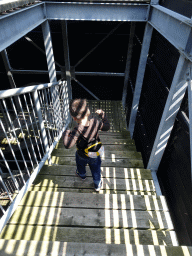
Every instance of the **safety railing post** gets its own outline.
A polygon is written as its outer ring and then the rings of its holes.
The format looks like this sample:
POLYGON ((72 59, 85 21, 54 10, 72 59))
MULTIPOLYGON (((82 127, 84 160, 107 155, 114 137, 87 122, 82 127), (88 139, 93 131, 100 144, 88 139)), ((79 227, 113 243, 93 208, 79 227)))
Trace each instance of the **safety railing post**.
MULTIPOLYGON (((32 93, 35 104, 34 103, 36 113, 37 113, 39 121, 39 125, 42 138, 42 141, 45 148, 45 152, 48 153, 49 151, 48 139, 47 136, 43 120, 42 116, 40 103, 37 91, 35 91, 32 93)), ((48 162, 49 160, 49 164, 52 164, 50 156, 49 155, 48 162)))

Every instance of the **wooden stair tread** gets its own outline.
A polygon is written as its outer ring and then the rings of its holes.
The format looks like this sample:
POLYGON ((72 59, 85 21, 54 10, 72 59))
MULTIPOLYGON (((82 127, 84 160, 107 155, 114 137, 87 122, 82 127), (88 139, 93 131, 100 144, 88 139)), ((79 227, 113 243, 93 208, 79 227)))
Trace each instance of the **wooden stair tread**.
MULTIPOLYGON (((151 170, 139 168, 133 168, 105 167, 101 167, 101 173, 102 177, 106 178, 112 178, 114 177, 128 179, 126 178, 133 179, 139 179, 152 180, 151 170)), ((44 165, 39 174, 40 175, 42 175, 47 174, 45 175, 53 174, 57 176, 61 175, 74 176, 75 174, 75 169, 73 166, 67 165, 44 165)), ((88 166, 86 168, 86 172, 88 177, 91 177, 91 173, 88 166)))
MULTIPOLYGON (((107 159, 103 160, 101 166, 104 167, 125 167, 129 168, 133 167, 134 168, 139 167, 137 168, 142 168, 144 167, 142 159, 121 158, 117 159, 115 158, 113 159, 109 158, 105 158, 107 159)), ((71 157, 57 156, 52 156, 51 159, 53 164, 65 165, 72 165, 76 166, 75 156, 71 157)), ((45 164, 48 164, 48 162, 47 160, 45 164)))
MULTIPOLYGON (((87 177, 85 181, 83 181, 78 177, 65 176, 45 175, 38 175, 34 183, 32 184, 38 187, 48 186, 51 187, 61 187, 65 188, 65 187, 69 188, 73 187, 74 188, 90 188, 94 190, 93 180, 92 177, 87 177)), ((129 191, 129 190, 134 191, 147 191, 151 192, 155 191, 155 187, 153 181, 154 180, 143 180, 125 179, 127 180, 122 179, 104 178, 103 179, 103 184, 102 189, 122 190, 129 191)))
POLYGON ((0 248, 6 248, 6 252, 2 251, 1 256, 5 256, 10 255, 19 256, 23 255, 24 256, 52 256, 54 251, 54 256, 65 256, 63 255, 72 256, 76 255, 81 256, 91 255, 94 256, 104 256, 108 255, 115 256, 113 255, 120 256, 124 255, 135 256, 139 256, 143 255, 148 256, 154 255, 155 256, 191 256, 192 254, 192 247, 182 246, 169 246, 149 245, 140 245, 118 244, 111 244, 87 243, 61 242, 58 241, 54 242, 43 241, 37 242, 38 241, 10 240, 8 241, 0 239, 0 248))
POLYGON ((45 191, 52 192, 63 192, 80 193, 91 193, 96 194, 94 193, 105 194, 118 194, 135 195, 156 195, 156 191, 130 191, 111 189, 102 189, 98 192, 95 192, 92 185, 92 188, 77 188, 63 187, 53 186, 55 187, 43 186, 38 186, 32 185, 29 189, 29 191, 42 191, 47 192, 45 191))
MULTIPOLYGON (((113 150, 120 151, 136 151, 136 148, 134 144, 129 145, 127 144, 103 144, 105 149, 105 151, 115 151, 113 150)), ((63 151, 67 151, 66 150, 70 152, 70 151, 74 151, 73 152, 77 149, 74 147, 70 149, 65 149, 63 145, 63 142, 61 142, 57 144, 55 148, 55 149, 59 149, 60 147, 63 151)))
POLYGON ((69 208, 47 207, 42 207, 18 206, 17 209, 11 218, 8 223, 17 225, 21 224, 28 225, 67 226, 74 227, 96 227, 105 228, 109 227, 120 228, 158 230, 174 230, 173 224, 172 224, 169 212, 159 211, 154 211, 120 210, 98 209, 69 208))
POLYGON ((79 193, 61 192, 46 192, 38 191, 40 192, 31 191, 26 193, 26 194, 22 200, 19 205, 21 206, 50 207, 59 207, 66 208, 64 207, 77 208, 105 209, 134 210, 150 211, 148 210, 168 211, 168 210, 164 196, 147 196, 118 194, 98 194, 88 193, 82 196, 83 195, 79 193))
POLYGON ((138 242, 143 245, 172 245, 176 247, 177 243, 174 231, 144 230, 122 229, 117 229, 105 228, 107 229, 99 228, 93 228, 65 227, 57 226, 55 227, 39 225, 38 226, 28 225, 21 225, 17 226, 12 224, 8 224, 6 230, 3 234, 4 239, 28 240, 45 241, 62 241, 71 242, 86 243, 90 240, 90 243, 100 243, 102 244, 106 243, 117 244, 120 242, 122 244, 137 244, 138 242))
MULTIPOLYGON (((134 151, 117 151, 114 149, 111 151, 107 150, 106 149, 104 154, 106 158, 127 158, 143 160, 142 159, 141 153, 134 151)), ((76 149, 74 148, 67 150, 68 149, 57 148, 59 149, 55 149, 52 153, 52 156, 54 156, 54 155, 58 157, 59 156, 74 156, 76 151, 76 149)))

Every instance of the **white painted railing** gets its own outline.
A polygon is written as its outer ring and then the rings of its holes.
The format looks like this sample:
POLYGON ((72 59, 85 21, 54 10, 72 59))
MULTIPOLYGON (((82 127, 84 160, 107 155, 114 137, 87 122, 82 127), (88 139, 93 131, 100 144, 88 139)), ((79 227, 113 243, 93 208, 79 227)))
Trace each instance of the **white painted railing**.
POLYGON ((52 83, 0 91, 0 199, 7 199, 10 203, 8 207, 0 204, 0 232, 16 208, 18 204, 34 180, 47 159, 48 159, 51 164, 50 156, 55 146, 61 137, 63 132, 69 123, 70 122, 69 109, 69 99, 67 83, 66 81, 61 81, 57 83, 52 83))

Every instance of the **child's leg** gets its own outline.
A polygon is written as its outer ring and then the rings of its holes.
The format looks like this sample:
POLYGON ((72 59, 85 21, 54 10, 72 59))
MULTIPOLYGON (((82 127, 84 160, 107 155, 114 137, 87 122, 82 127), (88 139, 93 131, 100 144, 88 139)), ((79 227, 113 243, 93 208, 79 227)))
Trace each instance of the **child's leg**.
POLYGON ((87 159, 85 159, 79 156, 77 152, 76 153, 76 159, 77 171, 76 171, 79 176, 83 179, 86 178, 86 169, 85 167, 87 163, 87 159))
POLYGON ((89 162, 88 162, 90 169, 92 173, 93 180, 96 187, 98 186, 101 180, 101 160, 100 156, 96 158, 89 158, 89 162))

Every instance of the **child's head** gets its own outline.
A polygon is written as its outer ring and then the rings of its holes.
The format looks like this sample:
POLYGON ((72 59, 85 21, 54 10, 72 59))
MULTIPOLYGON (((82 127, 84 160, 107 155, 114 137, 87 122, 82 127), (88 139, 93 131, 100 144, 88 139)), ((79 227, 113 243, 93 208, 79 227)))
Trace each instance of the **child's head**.
POLYGON ((87 103, 85 99, 72 99, 70 102, 69 108, 71 116, 76 120, 79 120, 84 119, 84 118, 89 116, 90 115, 90 111, 88 107, 87 108, 87 103))

